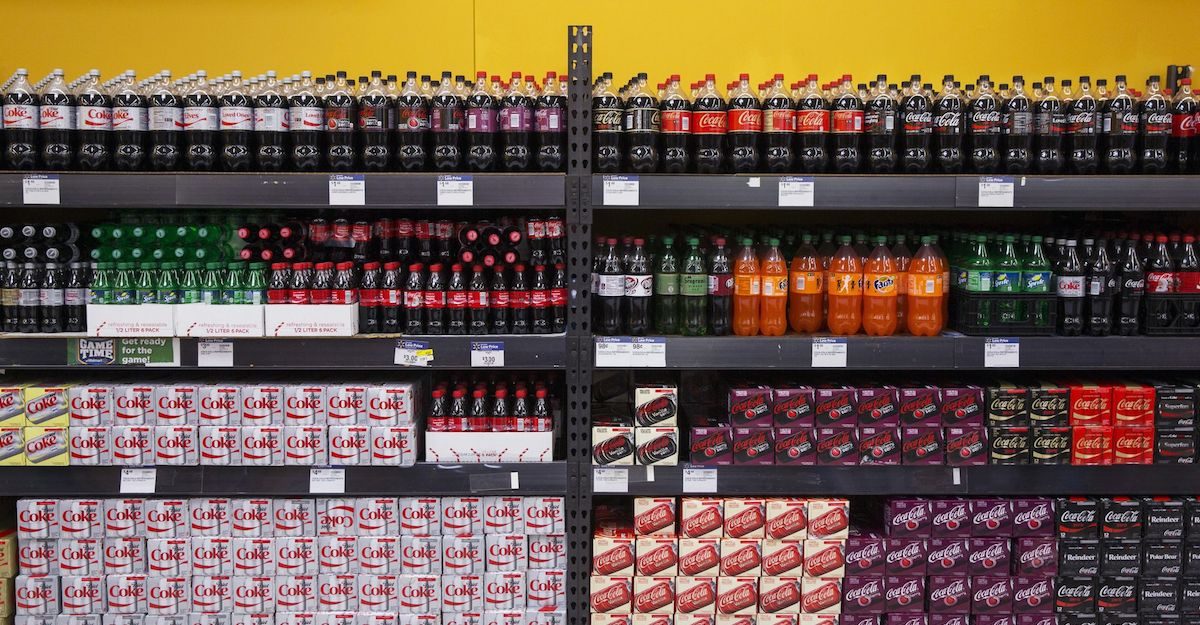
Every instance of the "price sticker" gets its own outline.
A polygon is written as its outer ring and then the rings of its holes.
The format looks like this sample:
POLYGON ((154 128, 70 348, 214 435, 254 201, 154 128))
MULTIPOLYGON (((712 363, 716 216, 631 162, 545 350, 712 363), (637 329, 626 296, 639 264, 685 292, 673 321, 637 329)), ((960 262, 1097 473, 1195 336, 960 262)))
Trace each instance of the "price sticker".
POLYGON ((23 203, 29 205, 60 205, 60 177, 56 174, 31 174, 24 177, 22 182, 23 190, 23 203))
POLYGON ((222 340, 202 340, 198 343, 197 364, 200 367, 233 367, 233 355, 234 347, 233 342, 222 340))
POLYGON ((1020 366, 1020 339, 1015 337, 1005 338, 995 337, 986 339, 984 345, 984 368, 1016 368, 1020 366))
POLYGON ((802 177, 786 176, 779 179, 778 192, 778 207, 813 207, 815 194, 815 179, 811 177, 802 177))
POLYGON ((627 468, 619 467, 615 468, 611 467, 594 467, 593 472, 593 492, 600 493, 628 493, 629 472, 627 468))
POLYGON ((471 342, 471 367, 504 367, 505 363, 505 350, 503 342, 471 342))
POLYGON ((421 367, 429 367, 434 358, 434 352, 429 343, 424 341, 398 340, 394 351, 394 364, 402 366, 421 367))
POLYGON ((344 468, 312 468, 310 471, 310 479, 309 490, 310 494, 341 494, 345 493, 345 483, 346 477, 344 468))
POLYGON ((847 364, 847 354, 848 350, 847 339, 842 337, 817 337, 813 339, 811 350, 811 367, 816 368, 845 368, 847 364))
POLYGON ((714 468, 683 468, 683 487, 682 489, 684 493, 716 493, 718 490, 718 470, 714 468))
POLYGON ((329 176, 329 205, 334 206, 365 206, 365 177, 361 174, 334 174, 329 176))
POLYGON ((437 180, 437 206, 473 206, 473 177, 469 175, 440 175, 437 180))
POLYGON ((631 337, 595 337, 595 367, 628 367, 631 359, 633 342, 631 337))
POLYGON ((156 486, 157 468, 125 468, 121 470, 120 493, 125 494, 151 494, 155 492, 156 486))
POLYGON ((979 178, 978 193, 978 207, 1010 208, 1014 206, 1014 178, 1010 176, 984 176, 979 178))
POLYGON ((640 181, 638 176, 624 175, 604 175, 603 180, 603 200, 605 205, 612 206, 639 206, 640 181))
POLYGON ((666 337, 631 337, 629 367, 654 367, 661 368, 666 367, 666 337))

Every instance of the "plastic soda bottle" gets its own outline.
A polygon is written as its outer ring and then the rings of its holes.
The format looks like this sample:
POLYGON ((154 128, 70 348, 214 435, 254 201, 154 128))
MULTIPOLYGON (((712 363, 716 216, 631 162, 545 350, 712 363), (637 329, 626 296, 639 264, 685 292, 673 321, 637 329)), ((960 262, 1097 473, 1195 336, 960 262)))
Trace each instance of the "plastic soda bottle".
POLYGON ((752 238, 747 237, 742 240, 742 246, 734 266, 733 334, 740 336, 753 336, 759 333, 759 315, 761 288, 761 276, 752 238))
POLYGON ((769 241, 769 248, 761 264, 762 286, 762 299, 760 305, 760 331, 764 336, 779 336, 785 333, 788 325, 787 316, 788 290, 788 266, 779 248, 779 239, 772 237, 769 241))
POLYGON ((912 253, 906 244, 906 236, 899 233, 895 238, 895 243, 892 249, 892 253, 896 260, 897 279, 897 327, 902 329, 906 327, 907 279, 907 274, 912 258, 912 253))
POLYGON ((895 258, 887 245, 886 237, 880 235, 876 240, 876 247, 869 255, 864 271, 863 283, 864 287, 863 300, 863 330, 870 336, 889 336, 895 333, 897 327, 898 277, 895 258))
POLYGON ((699 336, 707 333, 707 304, 708 280, 706 260, 699 247, 699 238, 692 237, 687 240, 688 249, 682 265, 680 279, 680 291, 682 298, 682 334, 690 336, 699 336))
POLYGON ((680 280, 678 262, 674 249, 674 238, 666 235, 663 239, 663 248, 656 261, 654 277, 654 323, 655 331, 664 334, 676 334, 679 330, 679 320, 680 280))
POLYGON ((942 303, 944 297, 943 264, 938 254, 931 244, 932 239, 928 236, 921 236, 921 246, 914 255, 908 271, 906 295, 906 325, 909 333, 915 336, 938 336, 944 327, 944 319, 942 303))
POLYGON ((861 256, 851 244, 851 236, 843 235, 839 240, 841 245, 830 261, 828 284, 828 316, 827 324, 830 332, 840 335, 855 335, 861 327, 862 315, 862 281, 863 277, 861 256))
MULTIPOLYGON (((1043 245, 1043 237, 1033 235, 1029 252, 1024 259, 1021 274, 1021 291, 1027 293, 1036 293, 1049 294, 1053 279, 1050 263, 1045 255, 1043 245)), ((1030 302, 1032 310, 1024 311, 1023 318, 1039 327, 1045 327, 1050 325, 1050 309, 1055 303, 1048 301, 1030 302)))
MULTIPOLYGON (((976 235, 974 246, 963 264, 963 270, 966 275, 965 290, 972 293, 989 293, 993 291, 993 270, 987 247, 987 235, 976 235)), ((974 323, 983 327, 991 325, 992 317, 992 301, 980 299, 974 323)))
MULTIPOLYGON (((1005 234, 1001 251, 994 264, 993 277, 993 291, 1004 293, 1020 293, 1022 289, 1022 266, 1015 249, 1015 236, 1005 234)), ((1016 298, 1006 298, 997 302, 996 308, 999 324, 1012 324, 1023 320, 1021 306, 1016 298)))
POLYGON ((817 251, 813 246, 813 235, 804 233, 801 238, 801 245, 796 251, 791 264, 790 289, 788 306, 789 324, 794 332, 815 333, 822 327, 824 314, 823 306, 824 294, 824 269, 817 251))

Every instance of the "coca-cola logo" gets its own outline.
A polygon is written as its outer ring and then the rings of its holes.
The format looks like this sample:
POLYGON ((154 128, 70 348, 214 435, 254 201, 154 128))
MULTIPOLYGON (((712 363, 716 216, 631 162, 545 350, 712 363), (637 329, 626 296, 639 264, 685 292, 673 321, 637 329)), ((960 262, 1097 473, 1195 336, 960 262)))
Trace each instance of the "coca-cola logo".
POLYGON ((1092 398, 1081 398, 1076 400, 1073 404, 1073 410, 1080 413, 1087 412, 1098 412, 1102 410, 1106 407, 1107 401, 1101 397, 1096 397, 1092 398))
POLYGON ((1032 400, 1030 406, 1030 410, 1039 414, 1053 414, 1062 411, 1066 406, 1066 402, 1065 398, 1057 396, 1051 396, 1047 397, 1037 397, 1032 400))
POLYGON ((951 128, 956 128, 960 126, 960 112, 948 111, 940 113, 935 119, 934 122, 935 127, 940 129, 951 128))
POLYGON ((1132 597, 1134 593, 1134 586, 1130 585, 1113 585, 1105 584, 1100 587, 1098 593, 1098 598, 1120 598, 1122 599, 1132 597))
POLYGON ((1059 520, 1063 523, 1081 523, 1088 524, 1095 523, 1095 515, 1096 511, 1093 509, 1081 509, 1076 511, 1068 510, 1062 510, 1059 514, 1059 520))
POLYGON ((1012 397, 1010 398, 997 398, 993 399, 989 407, 990 412, 995 413, 1002 413, 1015 412, 1021 409, 1021 404, 1023 403, 1023 399, 1019 397, 1012 397))
POLYGON ((928 520, 928 509, 924 506, 915 506, 903 512, 892 516, 891 521, 891 526, 901 526, 910 531, 916 530, 928 520))
POLYGON ((1119 413, 1128 414, 1146 413, 1150 411, 1152 407, 1150 399, 1142 397, 1134 398, 1125 397, 1117 401, 1116 405, 1116 409, 1119 413))
POLYGON ((939 602, 956 603, 956 601, 950 602, 947 601, 966 594, 966 589, 965 578, 951 578, 951 581, 930 591, 930 602, 939 602))
POLYGON ((1163 125, 1170 124, 1171 120, 1171 114, 1164 112, 1153 112, 1145 115, 1145 123, 1151 125, 1163 125))

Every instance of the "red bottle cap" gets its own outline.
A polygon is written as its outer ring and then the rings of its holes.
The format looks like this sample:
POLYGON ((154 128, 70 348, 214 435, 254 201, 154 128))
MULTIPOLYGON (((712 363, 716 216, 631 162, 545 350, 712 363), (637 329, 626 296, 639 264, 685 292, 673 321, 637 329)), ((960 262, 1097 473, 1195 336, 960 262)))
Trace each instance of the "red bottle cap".
POLYGON ((454 263, 456 264, 451 265, 451 271, 454 272, 461 272, 463 268, 463 265, 458 263, 454 263))
POLYGON ((473 272, 477 273, 481 273, 483 270, 483 266, 479 264, 476 264, 472 266, 472 268, 473 272))
POLYGON ((355 263, 348 261, 344 262, 341 262, 336 265, 336 269, 339 271, 347 271, 353 269, 355 263))
POLYGON ((363 271, 369 271, 377 270, 381 267, 379 262, 371 261, 373 262, 368 262, 363 265, 363 271))
POLYGON ((413 263, 408 266, 408 270, 413 273, 421 271, 423 267, 422 263, 413 263))
POLYGON ((272 263, 270 267, 272 271, 277 271, 286 270, 288 267, 288 263, 272 263))
POLYGON ((315 267, 317 271, 325 271, 330 270, 334 268, 334 264, 331 262, 320 262, 322 263, 317 263, 315 267))
POLYGON ((399 269, 400 265, 399 261, 393 261, 385 263, 383 267, 385 271, 391 271, 399 269))

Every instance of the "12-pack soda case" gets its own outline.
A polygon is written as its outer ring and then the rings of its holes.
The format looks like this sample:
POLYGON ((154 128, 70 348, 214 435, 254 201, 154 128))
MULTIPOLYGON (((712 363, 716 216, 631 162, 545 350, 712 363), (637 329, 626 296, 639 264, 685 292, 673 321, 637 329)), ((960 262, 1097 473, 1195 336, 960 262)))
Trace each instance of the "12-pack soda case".
POLYGON ((563 497, 498 496, 310 499, 226 498, 161 499, 19 500, 18 509, 20 575, 16 579, 17 622, 23 625, 564 625, 565 557, 563 497))
POLYGON ((592 624, 636 623, 674 625, 880 625, 1146 625, 1195 623, 1200 617, 1200 500, 1163 498, 957 499, 894 499, 885 504, 880 532, 849 528, 844 500, 759 499, 684 499, 677 510, 674 498, 636 500, 633 523, 600 523, 593 542, 592 624))

